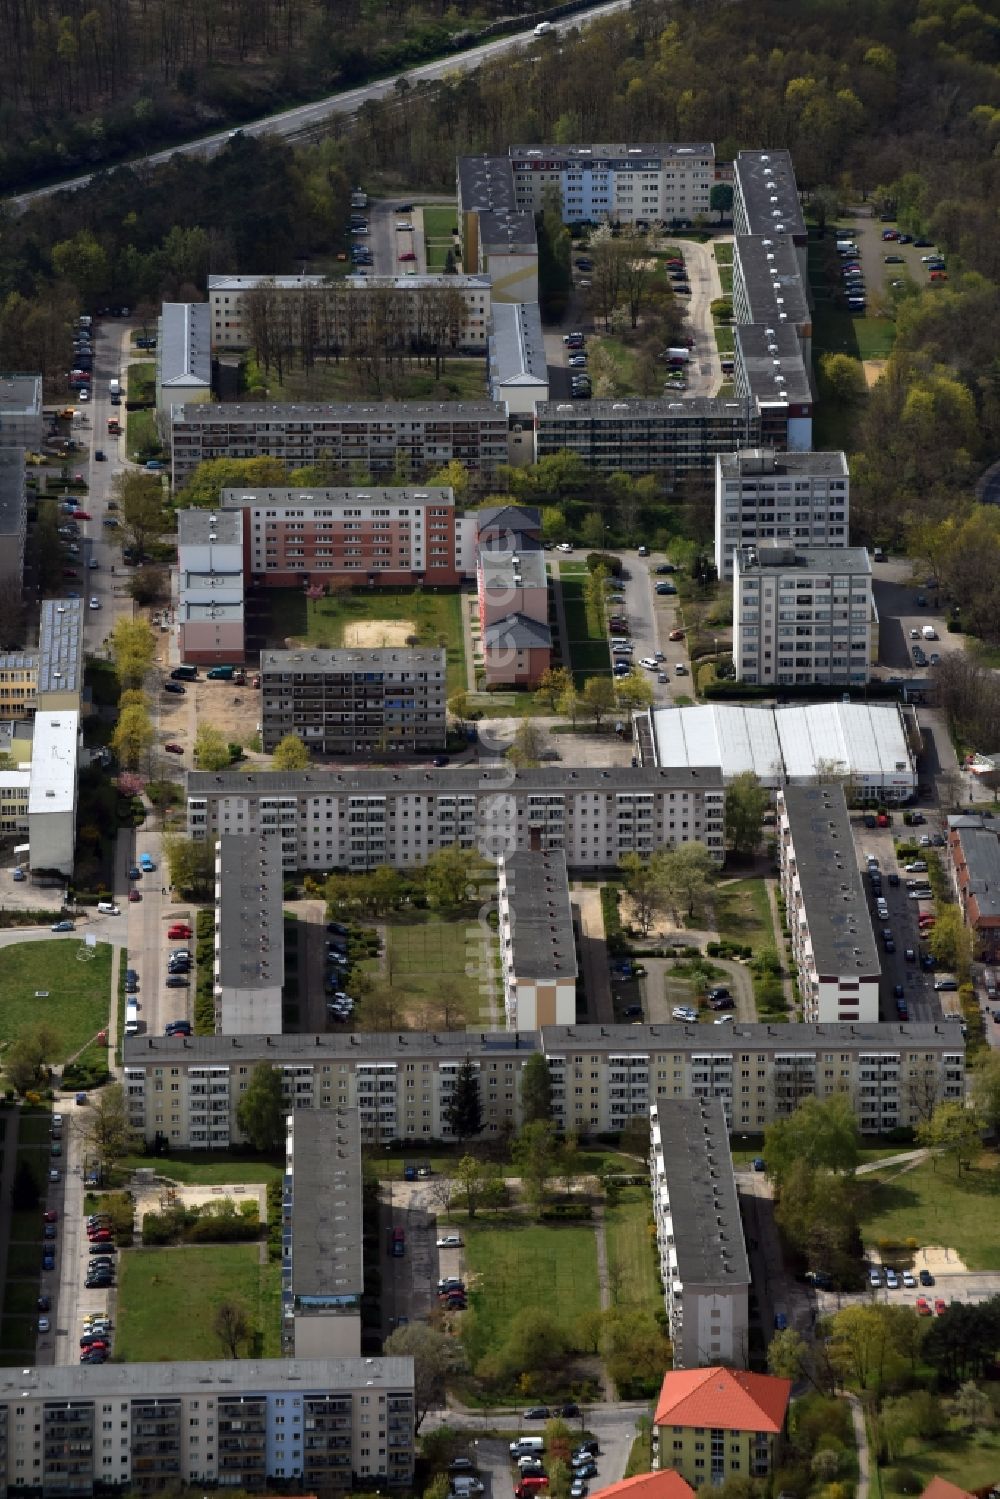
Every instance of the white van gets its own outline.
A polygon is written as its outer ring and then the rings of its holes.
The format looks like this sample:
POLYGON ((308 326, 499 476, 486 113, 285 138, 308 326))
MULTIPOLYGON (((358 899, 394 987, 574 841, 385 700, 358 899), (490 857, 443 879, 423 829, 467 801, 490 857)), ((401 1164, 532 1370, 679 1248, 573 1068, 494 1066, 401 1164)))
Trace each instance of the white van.
POLYGON ((103 901, 98 903, 96 909, 99 914, 110 915, 121 915, 120 907, 111 902, 103 901))
POLYGON ((452 1493, 460 1499, 470 1499, 470 1496, 482 1494, 484 1490, 484 1483, 477 1477, 470 1475, 458 1475, 452 1477, 451 1482, 452 1493))
POLYGON ((537 1436, 523 1436, 509 1444, 510 1456, 515 1459, 526 1455, 544 1452, 544 1439, 537 1436))
POLYGON ((126 1003, 125 1032, 125 1036, 137 1034, 139 1029, 138 1006, 138 1002, 132 999, 128 999, 126 1003))
POLYGON ((932 625, 924 625, 921 630, 922 637, 926 640, 936 640, 938 637, 936 630, 932 625))
POLYGON ((555 29, 550 21, 542 21, 535 26, 534 33, 535 37, 540 37, 552 33, 555 29))

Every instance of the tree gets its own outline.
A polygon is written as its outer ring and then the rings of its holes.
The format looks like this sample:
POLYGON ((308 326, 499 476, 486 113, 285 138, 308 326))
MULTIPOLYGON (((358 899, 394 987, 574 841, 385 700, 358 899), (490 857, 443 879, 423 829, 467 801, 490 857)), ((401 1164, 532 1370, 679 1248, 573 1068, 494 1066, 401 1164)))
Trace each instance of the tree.
POLYGON ((478 883, 485 869, 483 861, 475 850, 463 848, 456 843, 437 851, 430 857, 424 869, 425 891, 430 904, 446 911, 458 911, 476 898, 478 883))
POLYGON ((609 677, 593 677, 585 682, 583 692, 583 702, 586 709, 592 714, 595 726, 599 728, 604 717, 613 710, 615 703, 615 686, 609 677))
POLYGON ((711 210, 718 214, 720 224, 726 215, 731 213, 733 201, 733 188, 730 184, 722 183, 715 183, 710 190, 709 205, 711 210))
POLYGON ((928 1122, 917 1127, 917 1137, 921 1144, 936 1150, 953 1161, 956 1168, 956 1174, 960 1176, 963 1168, 968 1168, 980 1153, 982 1146, 979 1127, 975 1115, 959 1101, 945 1100, 938 1104, 928 1122))
POLYGON ((134 770, 144 763, 154 742, 155 733, 150 715, 147 708, 136 702, 120 708, 110 740, 110 747, 120 765, 134 770))
POLYGON ((113 1084, 93 1096, 85 1138, 90 1149, 98 1159, 103 1173, 107 1172, 134 1148, 136 1137, 128 1119, 127 1104, 124 1088, 119 1084, 113 1084))
POLYGON ((308 768, 310 761, 310 753, 303 741, 293 733, 289 733, 278 742, 272 754, 272 769, 278 771, 296 771, 308 768))
POLYGON ((231 756, 227 739, 223 733, 208 723, 203 722, 198 725, 194 747, 194 759, 198 769, 208 771, 218 771, 231 765, 231 756))
POLYGON ((963 980, 967 978, 971 963, 971 939, 968 927, 964 924, 959 906, 952 904, 939 904, 936 921, 927 939, 927 945, 939 965, 953 971, 963 980))
POLYGON ((867 397, 867 386, 863 368, 859 360, 843 353, 830 353, 822 355, 819 364, 824 398, 834 401, 848 411, 858 408, 867 397))
POLYGON ((22 1096, 35 1088, 47 1075, 47 1059, 58 1050, 59 1038, 48 1023, 40 1022, 22 1033, 20 1037, 9 1045, 3 1057, 3 1066, 7 1081, 22 1096))
POLYGON ((458 723, 466 722, 470 716, 470 701, 468 692, 464 689, 457 689, 447 700, 447 710, 458 723))
POLYGON ((988 1395, 972 1381, 967 1381, 961 1385, 951 1404, 956 1418, 969 1430, 992 1427, 995 1421, 992 1403, 988 1395))
POLYGON ((138 568, 132 573, 129 583, 129 593, 139 606, 148 606, 163 600, 168 594, 167 571, 162 567, 152 563, 138 568))
POLYGON ((396 1329, 385 1341, 384 1352, 390 1356, 412 1358, 414 1370, 414 1428, 417 1433, 428 1410, 444 1405, 446 1384, 449 1375, 459 1372, 463 1362, 462 1347, 458 1340, 424 1322, 414 1322, 396 1329))
POLYGON ((496 1188, 500 1186, 501 1192, 505 1197, 505 1187, 498 1168, 486 1164, 471 1154, 466 1154, 458 1162, 455 1173, 454 1185, 463 1196, 469 1219, 473 1219, 480 1205, 496 1206, 496 1188))
POLYGON ((535 693, 536 701, 551 712, 555 712, 558 699, 565 690, 572 685, 572 675, 565 667, 549 667, 541 675, 535 693))
POLYGON ((575 687, 571 684, 561 692, 556 702, 556 710, 561 716, 569 718, 574 729, 580 708, 580 699, 575 687))
POLYGON ((172 887, 182 893, 188 898, 199 899, 208 899, 214 890, 215 854, 213 844, 207 840, 197 840, 181 835, 169 835, 164 838, 164 849, 172 887))
POLYGON ((625 890, 633 903, 636 917, 643 935, 648 936, 657 912, 662 909, 664 898, 663 852, 648 857, 631 850, 621 858, 619 865, 625 890))
POLYGON ((665 889, 669 897, 675 904, 686 907, 686 914, 690 920, 706 896, 710 883, 716 872, 716 867, 706 846, 698 840, 692 840, 664 853, 662 862, 665 889))
POLYGON ((112 481, 112 489, 117 499, 120 534, 124 545, 133 547, 141 557, 152 539, 159 537, 165 528, 163 504, 164 492, 160 476, 126 468, 117 473, 112 481))
POLYGON ((614 686, 619 705, 627 713, 650 707, 654 697, 653 688, 649 679, 634 669, 627 675, 615 680, 614 686))
POLYGON ((518 769, 534 768, 540 764, 541 756, 544 746, 544 736, 538 725, 529 718, 521 718, 515 733, 513 742, 508 750, 506 758, 518 769))
POLYGON ((482 1129, 482 1111, 479 1072, 468 1057, 456 1073, 453 1087, 444 1106, 443 1117, 450 1130, 461 1143, 480 1134, 482 1129))
POLYGON ((558 1146, 554 1123, 548 1120, 537 1119, 523 1127, 512 1148, 512 1158, 520 1176, 527 1196, 536 1215, 540 1215, 547 1202, 549 1184, 558 1167, 558 1146))
POLYGON ((119 614, 110 632, 110 649, 116 672, 123 686, 141 686, 155 659, 156 653, 156 638, 148 622, 143 619, 134 619, 119 614))
POLYGON ((548 1061, 543 1052, 534 1052, 523 1067, 521 1077, 521 1095, 522 1115, 525 1125, 537 1121, 550 1122, 552 1113, 552 1079, 548 1061))
POLYGON ((1000 1053, 992 1050, 979 1052, 971 1070, 971 1083, 973 1104, 980 1124, 984 1130, 1000 1136, 1000 1053))
POLYGON ((725 816, 725 830, 734 854, 745 857, 752 855, 760 844, 764 816, 770 804, 770 794, 754 771, 744 771, 733 777, 726 789, 725 816))
POLYGON ((247 1311, 243 1303, 234 1299, 226 1299, 219 1303, 213 1317, 213 1330, 221 1343, 227 1357, 234 1360, 238 1359, 240 1346, 249 1340, 252 1330, 247 1311))
POLYGON ((255 1066, 246 1090, 238 1100, 236 1113, 239 1129, 257 1151, 270 1152, 278 1149, 284 1137, 285 1117, 288 1111, 283 1096, 283 1082, 281 1073, 265 1061, 255 1066))
POLYGON ((821 1168, 845 1175, 854 1174, 859 1158, 859 1133, 853 1103, 847 1093, 836 1093, 825 1099, 812 1096, 805 1097, 789 1116, 776 1120, 765 1129, 764 1152, 770 1174, 780 1188, 788 1173, 796 1164, 803 1163, 811 1169, 821 1168))

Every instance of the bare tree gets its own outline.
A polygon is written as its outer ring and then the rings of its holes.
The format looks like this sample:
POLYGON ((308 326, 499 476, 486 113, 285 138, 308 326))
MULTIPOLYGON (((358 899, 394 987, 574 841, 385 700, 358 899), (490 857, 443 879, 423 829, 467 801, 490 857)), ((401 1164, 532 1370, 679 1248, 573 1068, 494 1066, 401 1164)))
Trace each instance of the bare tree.
POLYGON ((245 1306, 237 1300, 224 1300, 217 1306, 213 1320, 213 1330, 220 1341, 227 1356, 234 1360, 238 1358, 240 1345, 248 1341, 252 1331, 245 1306))

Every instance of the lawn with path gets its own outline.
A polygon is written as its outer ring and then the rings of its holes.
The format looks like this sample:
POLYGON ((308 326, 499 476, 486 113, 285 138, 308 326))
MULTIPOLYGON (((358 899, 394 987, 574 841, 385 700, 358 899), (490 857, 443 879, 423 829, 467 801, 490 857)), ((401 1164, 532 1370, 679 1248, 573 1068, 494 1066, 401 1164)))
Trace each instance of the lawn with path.
POLYGON ((4 995, 0 1011, 0 1045, 7 1045, 40 1021, 49 1025, 58 1040, 50 1061, 62 1062, 85 1046, 109 1021, 112 946, 102 941, 92 950, 76 939, 18 943, 0 949, 0 994, 4 995), (45 990, 45 998, 35 997, 45 990))
POLYGON ((865 1243, 917 1241, 918 1245, 936 1245, 955 1249, 970 1270, 1000 1270, 1000 1243, 996 1230, 1000 1201, 1000 1161, 994 1153, 983 1153, 974 1167, 957 1177, 953 1164, 942 1158, 926 1162, 915 1169, 902 1170, 894 1168, 862 1178, 861 1225, 865 1243))
MULTIPOLYGON (((268 590, 265 600, 270 616, 266 629, 268 644, 284 649, 286 642, 326 648, 342 647, 351 626, 387 624, 386 644, 404 644, 398 638, 400 621, 410 625, 420 647, 445 646, 447 653, 447 686, 450 693, 466 685, 460 592, 386 588, 373 591, 338 592, 319 600, 308 599, 301 590, 268 590)), ((370 644, 379 644, 375 637, 370 644)))
POLYGON ((456 1017, 452 1029, 476 1022, 486 998, 481 988, 480 967, 483 954, 482 931, 476 918, 445 919, 432 911, 387 922, 387 980, 406 996, 408 1009, 412 1006, 413 1018, 439 995, 442 977, 460 984, 465 996, 464 1016, 456 1017), (474 967, 475 973, 467 973, 467 967, 474 967))
POLYGON ((499 1219, 492 1216, 489 1222, 478 1220, 463 1227, 470 1305, 475 1313, 465 1341, 472 1366, 502 1344, 514 1316, 525 1309, 543 1311, 555 1319, 574 1343, 580 1319, 600 1306, 596 1246, 593 1224, 536 1225, 514 1217, 499 1219))
POLYGON ((763 947, 774 947, 775 939, 765 883, 762 879, 726 880, 720 882, 712 893, 716 927, 722 940, 750 946, 756 954, 763 947))
POLYGON ((260 1246, 257 1242, 124 1251, 120 1256, 115 1357, 123 1362, 144 1362, 218 1359, 225 1355, 212 1326, 219 1303, 230 1298, 244 1305, 253 1333, 252 1348, 241 1352, 268 1359, 280 1356, 280 1266, 276 1263, 260 1264, 260 1246))
POLYGON ((585 587, 586 573, 577 571, 564 573, 560 566, 560 581, 563 600, 570 657, 575 684, 579 690, 590 676, 610 674, 611 665, 608 642, 600 621, 593 617, 593 611, 587 608, 585 587))
MULTIPOLYGON (((428 205, 421 208, 427 265, 428 272, 445 270, 448 251, 453 249, 455 242, 452 231, 457 225, 457 208, 453 205, 428 205)), ((457 269, 461 269, 461 263, 457 262, 457 269)))
POLYGON ((607 1207, 605 1215, 605 1230, 608 1258, 609 1282, 613 1304, 655 1312, 663 1308, 663 1299, 655 1263, 655 1237, 652 1224, 650 1193, 642 1186, 617 1189, 614 1204, 607 1207))
POLYGON ((157 1175, 180 1184, 208 1186, 248 1184, 265 1184, 283 1179, 284 1158, 251 1158, 244 1154, 213 1151, 208 1159, 205 1152, 182 1153, 152 1157, 136 1154, 125 1157, 119 1164, 118 1170, 124 1181, 136 1170, 155 1168, 157 1175))

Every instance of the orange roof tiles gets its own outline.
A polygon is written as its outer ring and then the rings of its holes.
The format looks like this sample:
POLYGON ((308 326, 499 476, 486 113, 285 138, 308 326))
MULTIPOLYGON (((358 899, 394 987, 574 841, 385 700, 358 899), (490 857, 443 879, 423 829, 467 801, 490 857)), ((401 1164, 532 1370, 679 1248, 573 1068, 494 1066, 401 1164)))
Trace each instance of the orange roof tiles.
POLYGON ((790 1397, 791 1380, 718 1366, 668 1372, 664 1379, 654 1420, 657 1425, 668 1425, 777 1433, 782 1429, 790 1397))
POLYGON ((635 1476, 621 1481, 601 1490, 601 1499, 637 1499, 694 1499, 694 1491, 681 1475, 671 1468, 659 1471, 635 1476))
POLYGON ((922 1492, 921 1499, 973 1499, 968 1491, 939 1476, 935 1476, 922 1492))

